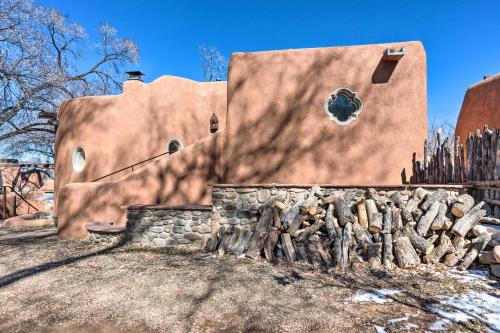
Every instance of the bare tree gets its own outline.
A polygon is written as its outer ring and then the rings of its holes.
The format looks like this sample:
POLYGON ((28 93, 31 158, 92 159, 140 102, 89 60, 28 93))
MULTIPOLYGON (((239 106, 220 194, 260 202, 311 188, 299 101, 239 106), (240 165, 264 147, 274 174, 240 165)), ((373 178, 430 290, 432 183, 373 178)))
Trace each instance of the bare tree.
POLYGON ((209 82, 214 81, 219 81, 223 80, 226 75, 227 71, 227 61, 225 57, 214 47, 207 47, 203 44, 199 44, 199 51, 200 57, 202 64, 201 64, 204 80, 209 82))
POLYGON ((439 124, 434 121, 430 121, 427 139, 426 144, 426 150, 427 154, 431 154, 442 144, 446 142, 446 144, 451 151, 453 151, 454 143, 454 136, 455 128, 453 124, 448 121, 443 122, 439 124))
POLYGON ((41 111, 55 112, 60 104, 65 99, 88 95, 98 95, 114 93, 120 90, 121 82, 120 68, 123 64, 138 61, 138 46, 131 40, 118 37, 116 29, 104 22, 99 28, 99 40, 90 50, 88 46, 88 37, 83 27, 69 20, 56 10, 46 8, 29 0, 0 0, 0 142, 4 146, 10 147, 13 154, 25 151, 39 152, 43 155, 50 154, 52 148, 36 146, 48 144, 52 145, 55 130, 53 125, 39 119, 37 114, 41 111), (84 59, 96 59, 94 63, 87 67, 80 61, 84 59))

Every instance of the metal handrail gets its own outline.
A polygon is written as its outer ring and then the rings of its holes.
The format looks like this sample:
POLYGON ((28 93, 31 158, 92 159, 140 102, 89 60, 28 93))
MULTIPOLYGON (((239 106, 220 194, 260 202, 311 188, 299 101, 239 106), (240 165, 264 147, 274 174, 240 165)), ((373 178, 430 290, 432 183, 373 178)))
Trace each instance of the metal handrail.
POLYGON ((133 171, 134 166, 153 160, 157 158, 165 155, 169 155, 169 152, 164 152, 164 153, 157 155, 141 161, 128 166, 110 173, 95 179, 90 182, 95 182, 103 179, 118 173, 126 170, 130 168, 133 171))
POLYGON ((8 188, 26 203, 31 207, 37 211, 39 211, 39 209, 37 208, 29 202, 10 185, 3 185, 3 195, 4 203, 3 201, 4 214, 4 218, 6 217, 7 213, 7 188, 8 188))

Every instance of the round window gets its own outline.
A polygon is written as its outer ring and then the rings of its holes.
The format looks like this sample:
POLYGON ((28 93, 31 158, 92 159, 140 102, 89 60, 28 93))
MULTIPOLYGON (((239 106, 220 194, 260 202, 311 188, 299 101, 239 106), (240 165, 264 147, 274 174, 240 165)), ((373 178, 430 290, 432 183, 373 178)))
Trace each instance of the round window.
POLYGON ((86 157, 84 149, 80 147, 78 147, 73 151, 72 158, 72 166, 75 172, 80 172, 84 169, 86 162, 86 157))
POLYGON ((178 151, 183 148, 183 146, 180 140, 176 138, 172 139, 168 142, 166 149, 168 153, 168 154, 172 154, 178 151))

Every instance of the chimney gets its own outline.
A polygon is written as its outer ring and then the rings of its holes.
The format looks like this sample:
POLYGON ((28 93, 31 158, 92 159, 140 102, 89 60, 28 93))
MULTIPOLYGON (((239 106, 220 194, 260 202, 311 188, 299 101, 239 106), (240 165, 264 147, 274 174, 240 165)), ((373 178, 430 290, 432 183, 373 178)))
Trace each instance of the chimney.
POLYGON ((128 74, 128 79, 126 80, 137 80, 143 82, 142 76, 145 75, 143 72, 139 71, 129 71, 125 73, 128 74))

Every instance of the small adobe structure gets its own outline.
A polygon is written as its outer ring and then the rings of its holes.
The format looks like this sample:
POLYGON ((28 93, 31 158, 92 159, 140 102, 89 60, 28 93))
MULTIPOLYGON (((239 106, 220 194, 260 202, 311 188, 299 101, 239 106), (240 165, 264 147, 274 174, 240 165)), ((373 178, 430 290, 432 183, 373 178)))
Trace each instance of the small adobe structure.
POLYGON ((460 139, 463 144, 470 133, 474 134, 477 129, 482 129, 485 124, 490 128, 500 128, 500 73, 486 78, 472 85, 467 89, 455 129, 455 137, 460 139))
POLYGON ((87 234, 86 226, 96 221, 110 221, 123 227, 127 221, 124 207, 132 205, 211 205, 213 184, 290 184, 401 185, 407 182, 411 174, 413 152, 420 160, 423 156, 422 144, 427 135, 426 57, 423 45, 417 42, 259 52, 233 52, 229 65, 227 82, 197 82, 182 78, 165 76, 147 84, 139 80, 126 80, 121 95, 84 97, 66 101, 60 106, 59 125, 56 139, 55 190, 59 239, 84 238, 87 234), (211 130, 211 120, 218 122, 217 131, 211 130))

